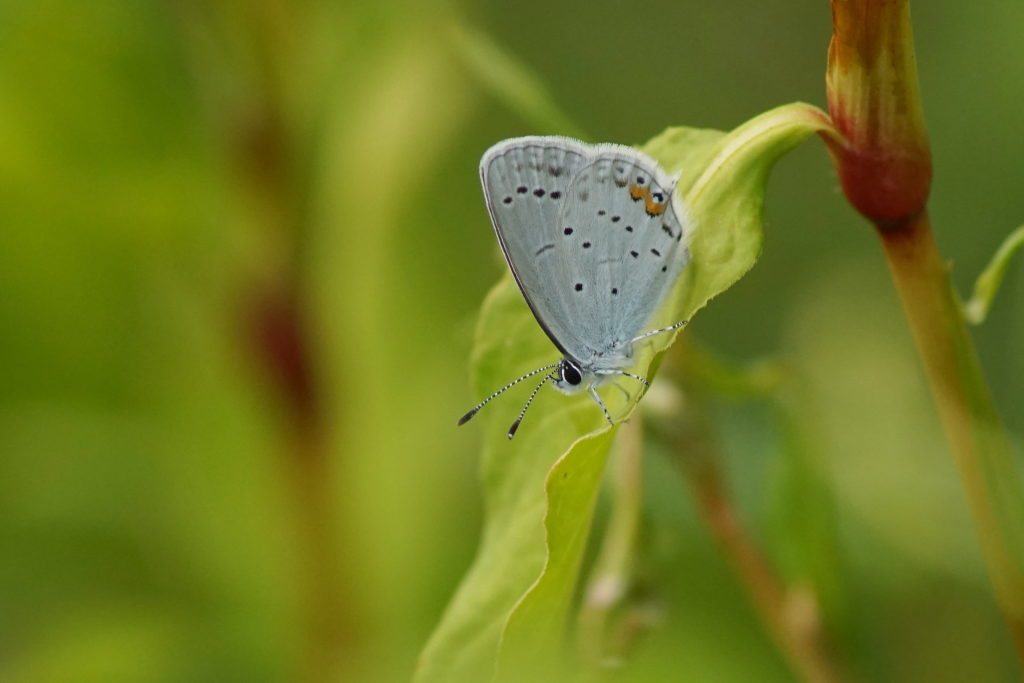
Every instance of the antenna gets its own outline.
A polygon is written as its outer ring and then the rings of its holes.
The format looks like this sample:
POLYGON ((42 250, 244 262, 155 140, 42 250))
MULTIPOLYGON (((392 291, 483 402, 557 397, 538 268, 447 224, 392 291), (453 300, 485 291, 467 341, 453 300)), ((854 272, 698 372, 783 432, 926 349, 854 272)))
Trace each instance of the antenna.
POLYGON ((514 436, 529 407, 542 386, 551 379, 555 379, 558 375, 549 374, 537 385, 531 394, 516 420, 510 427, 507 434, 508 439, 511 440, 514 436))
POLYGON ((486 404, 504 392, 522 381, 531 377, 541 372, 553 369, 558 367, 558 362, 532 371, 516 379, 495 392, 486 398, 460 418, 457 424, 461 426, 467 422, 486 404))

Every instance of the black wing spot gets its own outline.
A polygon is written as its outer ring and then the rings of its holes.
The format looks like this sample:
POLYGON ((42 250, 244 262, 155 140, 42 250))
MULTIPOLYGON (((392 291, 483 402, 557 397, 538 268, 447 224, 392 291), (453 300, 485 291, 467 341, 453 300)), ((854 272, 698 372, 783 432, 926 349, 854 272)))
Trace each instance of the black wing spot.
POLYGON ((639 255, 637 251, 633 250, 631 250, 630 253, 634 258, 637 258, 639 255))
POLYGON ((560 167, 554 166, 550 166, 549 169, 550 174, 555 177, 560 177, 564 173, 565 169, 560 167))
POLYGON ((634 230, 633 226, 626 226, 626 231, 632 233, 634 230))
POLYGON ((591 247, 591 242, 587 241, 582 243, 582 247, 586 249, 591 247))
POLYGON ((644 177, 642 176, 637 176, 636 181, 637 185, 644 185, 646 181, 644 177))
POLYGON ((560 191, 554 191, 549 194, 551 199, 556 200, 561 198, 562 194, 560 191))
POLYGON ((573 232, 573 228, 569 227, 565 227, 563 231, 563 234, 567 236, 571 235, 573 232))
POLYGON ((612 222, 619 222, 621 219, 621 217, 619 216, 613 216, 611 219, 612 222))
POLYGON ((606 211, 602 209, 600 210, 598 210, 597 213, 598 216, 602 216, 606 215, 606 211))
POLYGON ((576 283, 574 287, 575 291, 580 292, 583 288, 583 284, 581 283, 576 283))
POLYGON ((535 252, 535 256, 539 256, 546 251, 555 247, 555 245, 550 243, 543 246, 535 252))
POLYGON ((521 194, 525 194, 528 190, 529 189, 525 186, 520 185, 522 186, 517 187, 517 193, 521 194))
POLYGON ((540 188, 536 188, 538 189, 535 189, 533 194, 537 197, 539 198, 544 196, 546 191, 540 188))
POLYGON ((616 288, 612 288, 611 290, 611 294, 613 295, 617 295, 618 293, 618 289, 616 288))
POLYGON ((669 225, 665 224, 662 225, 662 230, 666 233, 671 237, 675 237, 675 233, 674 232, 669 225))
POLYGON ((653 248, 650 250, 653 255, 660 257, 661 255, 661 253, 656 249, 653 248))
POLYGON ((507 205, 512 203, 513 199, 511 196, 507 196, 503 199, 503 203, 507 205))
POLYGON ((587 202, 589 198, 589 192, 584 190, 585 191, 580 191, 578 196, 579 196, 580 201, 585 202, 587 202))
POLYGON ((667 270, 667 266, 663 266, 661 269, 661 272, 666 272, 667 270))
POLYGON ((655 200, 656 202, 661 203, 664 201, 664 196, 661 192, 656 192, 651 195, 655 200))

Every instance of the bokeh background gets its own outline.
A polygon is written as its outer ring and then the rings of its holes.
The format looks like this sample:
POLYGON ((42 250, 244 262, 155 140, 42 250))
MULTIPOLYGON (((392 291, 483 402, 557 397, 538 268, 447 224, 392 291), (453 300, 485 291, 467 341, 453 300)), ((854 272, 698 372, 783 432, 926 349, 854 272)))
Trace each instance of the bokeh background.
MULTIPOLYGON (((477 184, 477 159, 497 139, 547 131, 507 106, 452 32, 457 25, 517 58, 540 79, 571 122, 596 140, 640 143, 670 125, 729 128, 770 107, 799 99, 821 105, 830 19, 828 2, 650 2, 466 0, 454 6, 407 1, 253 0, 1 0, 0 5, 0 681, 403 681, 473 555, 481 524, 476 455, 484 435, 475 423, 456 430, 454 420, 475 402, 466 373, 476 309, 503 269, 477 184)), ((766 359, 782 364, 834 504, 845 657, 866 680, 1015 681, 1012 648, 993 602, 961 489, 873 233, 844 202, 823 147, 813 138, 779 164, 768 186, 765 251, 757 268, 693 320, 691 338, 733 364, 766 359)), ((938 241, 964 293, 1007 231, 1024 221, 1021 162, 1024 157, 1024 6, 1017 0, 970 3, 935 0, 913 5, 921 80, 936 169, 932 208, 938 241)), ((633 671, 644 680, 791 680, 740 586, 696 519, 687 488, 661 460, 652 457, 646 523, 661 606, 659 626, 637 647, 633 671)), ((743 521, 770 551, 785 534, 774 475, 786 444, 771 405, 722 397, 714 414, 743 521)), ((1024 428, 1024 267, 1012 266, 989 320, 974 335, 996 399, 1016 439, 1024 428)))

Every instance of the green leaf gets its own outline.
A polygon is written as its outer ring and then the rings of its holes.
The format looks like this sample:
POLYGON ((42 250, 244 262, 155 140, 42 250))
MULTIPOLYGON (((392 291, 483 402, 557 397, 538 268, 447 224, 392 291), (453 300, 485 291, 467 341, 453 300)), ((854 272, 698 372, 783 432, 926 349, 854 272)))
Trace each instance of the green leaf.
MULTIPOLYGON (((600 411, 585 394, 567 398, 553 391, 541 392, 513 442, 504 433, 517 415, 530 386, 488 405, 480 417, 485 441, 482 470, 486 515, 482 542, 476 558, 421 657, 417 681, 455 681, 520 680, 542 673, 550 675, 561 654, 564 626, 576 584, 607 455, 617 427, 608 427, 600 411)), ((754 265, 762 244, 761 211, 765 180, 774 161, 813 132, 830 131, 827 116, 809 105, 791 104, 768 112, 729 132, 680 128, 669 129, 642 147, 670 172, 681 171, 679 190, 697 225, 690 247, 694 259, 651 324, 653 328, 689 318, 711 298, 728 288, 754 265)), ((508 273, 485 299, 478 328, 473 363, 476 390, 482 396, 529 370, 557 361, 558 355, 535 322, 508 273)), ((673 342, 674 333, 651 338, 653 343, 639 351, 637 365, 652 377, 661 353, 673 342)), ((610 412, 617 417, 634 408, 619 391, 604 394, 610 412)))
POLYGON ((1009 263, 1014 255, 1024 244, 1024 226, 1020 226, 1005 239, 987 267, 979 276, 975 284, 972 296, 962 307, 964 317, 969 324, 978 325, 984 322, 990 309, 994 298, 1001 284, 1009 263))

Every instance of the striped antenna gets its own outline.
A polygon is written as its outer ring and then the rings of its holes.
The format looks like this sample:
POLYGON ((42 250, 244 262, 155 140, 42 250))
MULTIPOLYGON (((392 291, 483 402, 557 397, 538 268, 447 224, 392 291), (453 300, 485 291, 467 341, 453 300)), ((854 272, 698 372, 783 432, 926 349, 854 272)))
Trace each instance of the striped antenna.
POLYGON ((516 420, 510 427, 507 434, 508 439, 511 440, 514 436, 530 405, 543 385, 550 380, 557 378, 557 375, 549 374, 537 385, 531 394, 516 420))
POLYGON ((486 398, 460 418, 457 424, 462 425, 469 421, 482 407, 507 390, 521 382, 541 372, 547 371, 558 367, 558 362, 532 371, 509 383, 486 398))

